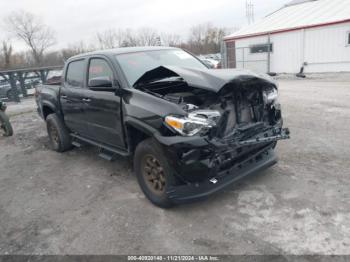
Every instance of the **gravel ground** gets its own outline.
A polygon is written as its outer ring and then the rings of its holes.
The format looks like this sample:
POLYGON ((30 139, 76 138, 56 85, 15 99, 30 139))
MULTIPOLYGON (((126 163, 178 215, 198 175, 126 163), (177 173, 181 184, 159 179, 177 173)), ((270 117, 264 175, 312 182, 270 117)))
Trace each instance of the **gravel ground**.
POLYGON ((44 123, 36 114, 33 101, 28 100, 22 105, 9 105, 9 111, 16 134, 10 138, 0 138, 0 254, 282 254, 350 254, 350 138, 350 78, 326 80, 306 80, 280 79, 280 97, 284 111, 285 125, 291 128, 292 140, 280 142, 276 149, 280 159, 278 164, 256 176, 247 178, 205 201, 176 207, 169 210, 163 210, 150 204, 141 193, 128 161, 121 158, 112 163, 97 157, 95 148, 87 147, 60 154, 50 150, 44 123))

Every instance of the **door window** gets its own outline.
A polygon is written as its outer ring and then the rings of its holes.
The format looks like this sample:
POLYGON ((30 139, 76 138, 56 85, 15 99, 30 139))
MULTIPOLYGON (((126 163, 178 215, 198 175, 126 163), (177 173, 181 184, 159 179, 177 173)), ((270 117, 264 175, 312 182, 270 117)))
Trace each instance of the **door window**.
POLYGON ((85 64, 84 60, 77 60, 79 61, 74 61, 69 63, 67 70, 66 77, 66 83, 71 86, 74 87, 83 87, 84 85, 84 78, 85 64))
POLYGON ((110 67, 107 62, 103 59, 97 58, 95 58, 90 60, 89 68, 88 72, 88 83, 89 83, 91 79, 97 79, 95 78, 110 80, 108 81, 113 81, 113 73, 110 67))

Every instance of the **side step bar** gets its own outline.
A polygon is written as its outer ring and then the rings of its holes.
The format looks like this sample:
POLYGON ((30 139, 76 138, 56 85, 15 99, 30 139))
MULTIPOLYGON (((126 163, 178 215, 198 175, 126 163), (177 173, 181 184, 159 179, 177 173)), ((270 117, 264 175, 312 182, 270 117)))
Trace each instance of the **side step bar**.
POLYGON ((73 138, 72 145, 73 145, 75 146, 79 148, 83 145, 79 142, 84 142, 90 144, 99 148, 99 156, 109 161, 115 160, 114 159, 116 154, 125 157, 130 156, 130 152, 113 147, 103 144, 87 138, 81 136, 76 134, 70 133, 71 137, 73 138))
POLYGON ((100 149, 100 154, 99 152, 98 156, 108 161, 112 161, 114 160, 114 156, 113 152, 112 154, 109 152, 107 152, 102 149, 100 149))
POLYGON ((74 141, 73 139, 72 144, 74 147, 81 148, 82 146, 82 144, 75 140, 74 141))

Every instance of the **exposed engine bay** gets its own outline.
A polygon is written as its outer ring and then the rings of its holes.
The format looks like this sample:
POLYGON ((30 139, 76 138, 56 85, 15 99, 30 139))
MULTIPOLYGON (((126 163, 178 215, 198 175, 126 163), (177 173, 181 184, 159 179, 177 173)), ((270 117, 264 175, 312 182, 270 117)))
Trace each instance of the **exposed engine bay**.
POLYGON ((146 82, 139 83, 134 87, 143 91, 176 104, 180 106, 187 114, 187 117, 179 116, 169 116, 165 119, 168 125, 184 136, 191 136, 195 134, 207 135, 211 138, 227 139, 236 136, 241 138, 238 140, 246 139, 257 133, 264 131, 272 127, 281 121, 281 110, 277 98, 277 87, 272 83, 256 77, 248 78, 238 78, 234 80, 226 82, 222 87, 214 90, 209 90, 209 88, 193 87, 182 77, 169 70, 169 76, 165 75, 160 78, 150 79, 146 82))

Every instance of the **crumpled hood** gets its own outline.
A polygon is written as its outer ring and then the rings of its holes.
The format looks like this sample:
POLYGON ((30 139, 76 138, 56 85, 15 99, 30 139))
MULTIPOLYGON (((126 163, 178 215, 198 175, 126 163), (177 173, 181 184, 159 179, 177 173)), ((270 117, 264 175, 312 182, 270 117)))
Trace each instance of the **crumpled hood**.
POLYGON ((273 79, 269 76, 265 74, 257 74, 253 72, 248 70, 234 69, 202 69, 188 68, 173 66, 160 66, 149 71, 144 74, 135 82, 134 87, 143 85, 148 83, 166 78, 173 77, 180 77, 190 86, 205 89, 209 91, 218 92, 227 84, 232 83, 240 83, 250 81, 262 81, 260 82, 276 85, 273 79))

